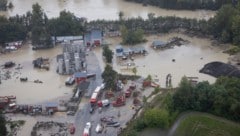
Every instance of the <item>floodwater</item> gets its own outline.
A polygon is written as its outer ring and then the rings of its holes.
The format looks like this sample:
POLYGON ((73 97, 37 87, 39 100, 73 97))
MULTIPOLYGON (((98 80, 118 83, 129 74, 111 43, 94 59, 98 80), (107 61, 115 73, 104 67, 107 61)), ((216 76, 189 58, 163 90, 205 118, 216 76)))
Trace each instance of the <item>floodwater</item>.
POLYGON ((33 51, 29 45, 25 45, 20 49, 16 51, 6 54, 0 54, 0 63, 1 65, 7 61, 12 61, 16 63, 16 67, 19 64, 24 68, 16 71, 15 67, 10 69, 1 69, 1 74, 7 71, 11 71, 11 79, 6 80, 2 80, 2 84, 0 84, 0 92, 1 96, 9 95, 13 95, 17 96, 17 104, 30 104, 46 102, 59 97, 67 95, 72 93, 72 88, 65 86, 65 81, 67 77, 58 75, 56 72, 57 65, 56 64, 56 56, 62 52, 61 46, 58 46, 52 49, 46 50, 33 51), (33 68, 32 61, 39 57, 50 58, 50 70, 48 71, 41 69, 41 70, 33 68), (29 82, 20 82, 19 77, 27 77, 29 82), (33 81, 38 79, 44 83, 34 83, 33 81))
POLYGON ((216 14, 214 11, 200 10, 194 10, 196 11, 188 10, 167 10, 152 6, 144 6, 141 4, 127 2, 123 0, 9 0, 9 2, 13 2, 14 8, 5 12, 0 12, 0 15, 3 14, 7 16, 13 16, 17 14, 21 15, 27 12, 32 10, 32 4, 39 3, 42 8, 49 18, 55 17, 59 16, 59 12, 63 10, 69 11, 73 13, 78 17, 84 17, 90 20, 104 19, 107 20, 115 20, 119 19, 118 13, 121 11, 124 13, 124 18, 135 17, 141 17, 145 19, 147 18, 148 13, 153 13, 157 16, 173 16, 190 18, 203 19, 208 19, 216 14))
MULTIPOLYGON (((156 82, 162 87, 165 87, 166 78, 167 74, 172 74, 172 86, 177 87, 180 81, 183 76, 192 77, 198 77, 198 81, 209 81, 210 83, 214 83, 216 79, 214 77, 204 74, 199 73, 199 70, 207 63, 214 61, 228 62, 229 55, 222 53, 222 49, 217 47, 211 46, 211 42, 209 39, 201 38, 189 37, 185 35, 176 33, 172 33, 168 34, 163 34, 156 36, 149 36, 145 39, 148 39, 148 42, 137 46, 143 46, 148 52, 148 56, 142 56, 134 57, 134 62, 137 69, 137 75, 140 75, 144 77, 151 75, 153 79, 160 82, 156 82), (173 37, 180 37, 186 40, 190 41, 190 43, 185 45, 179 46, 181 47, 175 46, 174 48, 162 50, 156 50, 150 47, 153 40, 159 40, 166 41, 173 37), (175 58, 175 62, 171 61, 175 58)), ((117 71, 124 74, 133 74, 131 68, 124 66, 120 66, 118 62, 114 56, 113 62, 113 68, 117 71)), ((109 47, 115 52, 115 46, 121 42, 121 38, 116 38, 114 39, 109 39, 109 42, 113 44, 109 47)), ((102 53, 102 49, 96 49, 95 51, 101 64, 101 68, 104 69, 104 65, 102 57, 101 58, 102 53)))

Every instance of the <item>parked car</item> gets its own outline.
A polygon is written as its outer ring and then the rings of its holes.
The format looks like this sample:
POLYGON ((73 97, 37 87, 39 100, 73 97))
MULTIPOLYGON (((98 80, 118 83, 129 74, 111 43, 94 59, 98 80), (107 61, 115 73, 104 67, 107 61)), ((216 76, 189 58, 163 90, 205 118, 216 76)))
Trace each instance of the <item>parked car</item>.
POLYGON ((96 133, 101 133, 103 130, 103 125, 99 123, 98 123, 95 130, 96 133))
POLYGON ((120 123, 118 121, 117 123, 108 125, 108 124, 105 126, 110 127, 119 127, 120 125, 120 123))
POLYGON ((75 81, 74 77, 68 77, 65 82, 65 85, 72 85, 76 82, 75 81))
POLYGON ((108 125, 113 125, 119 123, 115 121, 111 121, 106 123, 108 125))
POLYGON ((91 115, 94 111, 94 107, 91 106, 89 112, 91 115))
POLYGON ((100 121, 105 122, 112 122, 114 117, 112 116, 108 116, 110 117, 104 117, 100 118, 100 121))
POLYGON ((69 111, 68 110, 67 115, 73 115, 71 116, 75 115, 75 112, 73 111, 69 111))

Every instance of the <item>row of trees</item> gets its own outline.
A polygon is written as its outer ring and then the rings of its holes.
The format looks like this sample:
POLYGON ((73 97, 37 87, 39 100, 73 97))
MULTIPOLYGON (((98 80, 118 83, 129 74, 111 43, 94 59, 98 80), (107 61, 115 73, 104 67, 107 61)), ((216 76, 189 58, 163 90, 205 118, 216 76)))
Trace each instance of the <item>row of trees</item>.
POLYGON ((78 35, 83 34, 84 30, 85 31, 84 27, 85 19, 79 18, 78 18, 71 13, 66 11, 64 11, 60 12, 60 16, 57 18, 48 19, 48 18, 39 4, 34 4, 32 7, 32 12, 28 12, 24 15, 21 16, 17 15, 8 19, 4 17, 0 16, 0 45, 4 45, 5 42, 9 42, 19 40, 24 40, 27 36, 28 33, 32 41, 33 46, 39 47, 42 48, 48 48, 52 46, 52 41, 51 36, 74 35, 78 35))
POLYGON ((236 78, 232 78, 224 77, 218 78, 215 84, 211 85, 207 82, 202 82, 198 83, 195 87, 191 85, 191 83, 186 79, 188 78, 184 77, 181 82, 176 92, 173 96, 171 101, 169 105, 171 111, 178 111, 183 112, 181 111, 191 110, 211 113, 220 116, 236 121, 240 122, 240 79, 236 78))
POLYGON ((15 41, 25 39, 25 38, 27 35, 27 27, 24 25, 15 21, 15 20, 13 21, 9 20, 6 18, 2 16, 0 16, 0 45, 2 45, 6 42, 15 41))
POLYGON ((127 28, 127 27, 123 25, 121 28, 122 42, 122 44, 128 44, 132 45, 146 41, 144 38, 144 31, 141 29, 133 30, 135 29, 127 28))
POLYGON ((144 40, 143 33, 150 33, 152 34, 157 33, 168 32, 174 29, 184 29, 188 31, 194 32, 194 34, 210 35, 224 42, 229 42, 240 46, 240 6, 225 5, 217 12, 216 16, 208 20, 204 20, 190 19, 175 17, 156 17, 151 12, 148 16, 148 19, 145 20, 139 17, 140 18, 123 19, 123 13, 119 15, 121 19, 117 21, 112 21, 100 20, 88 22, 82 18, 78 18, 69 12, 63 11, 61 12, 59 17, 57 18, 48 19, 44 12, 38 4, 33 5, 33 11, 25 14, 27 15, 12 17, 8 19, 1 17, 0 22, 0 27, 4 31, 0 31, 1 38, 0 39, 0 43, 17 39, 22 39, 26 36, 27 32, 30 32, 32 39, 34 45, 40 45, 47 46, 52 43, 50 43, 51 36, 70 35, 79 35, 83 34, 86 29, 90 29, 94 26, 95 28, 99 28, 105 31, 117 30, 122 32, 123 42, 125 44, 133 44, 145 41, 144 40))
POLYGON ((237 2, 237 0, 125 0, 127 1, 131 1, 139 3, 143 3, 145 5, 151 5, 156 6, 161 8, 174 9, 192 9, 190 10, 199 9, 206 9, 215 10, 221 8, 222 5, 227 4, 233 3, 235 5, 237 2))
POLYGON ((123 36, 123 43, 133 43, 132 40, 137 39, 133 41, 138 41, 138 37, 142 37, 142 29, 146 33, 152 33, 150 34, 159 33, 163 33, 168 32, 175 29, 184 29, 194 34, 207 36, 206 35, 212 36, 220 41, 227 43, 232 43, 236 45, 240 45, 240 4, 237 6, 225 5, 217 12, 216 16, 208 20, 202 20, 182 18, 171 16, 173 17, 157 17, 152 13, 148 14, 148 18, 149 19, 145 20, 139 17, 137 18, 123 19, 120 21, 103 21, 105 20, 88 22, 87 27, 94 25, 105 30, 122 30, 123 36), (139 34, 135 34, 136 30, 139 30, 139 34), (120 27, 123 23, 125 27, 120 27))
POLYGON ((6 0, 0 0, 0 11, 4 11, 7 10, 7 5, 8 1, 6 0))

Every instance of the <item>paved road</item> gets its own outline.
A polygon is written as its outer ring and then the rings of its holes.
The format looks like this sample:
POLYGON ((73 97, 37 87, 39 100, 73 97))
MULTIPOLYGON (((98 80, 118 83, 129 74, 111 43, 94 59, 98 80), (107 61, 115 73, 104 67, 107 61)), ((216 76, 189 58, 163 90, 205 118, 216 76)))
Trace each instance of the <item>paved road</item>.
POLYGON ((75 119, 76 131, 75 136, 80 136, 83 134, 83 130, 85 126, 86 123, 90 121, 92 122, 91 136, 92 136, 95 134, 94 129, 95 125, 93 120, 91 120, 91 116, 92 116, 89 112, 90 106, 89 102, 89 98, 96 87, 102 84, 101 71, 101 69, 98 61, 96 56, 95 56, 94 52, 90 51, 89 53, 88 51, 88 56, 86 57, 87 63, 87 72, 90 73, 96 73, 96 78, 91 80, 88 90, 84 96, 86 98, 83 98, 79 106, 79 109, 76 114, 75 119))

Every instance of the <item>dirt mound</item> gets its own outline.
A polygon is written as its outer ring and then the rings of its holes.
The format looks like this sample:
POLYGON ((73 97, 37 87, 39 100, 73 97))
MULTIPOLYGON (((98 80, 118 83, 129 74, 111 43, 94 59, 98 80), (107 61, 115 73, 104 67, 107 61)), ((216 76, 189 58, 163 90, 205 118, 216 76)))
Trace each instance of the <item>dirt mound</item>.
POLYGON ((221 62, 212 62, 204 65, 204 67, 198 72, 208 74, 215 77, 225 76, 234 77, 239 77, 240 79, 240 70, 235 67, 232 65, 221 62))

